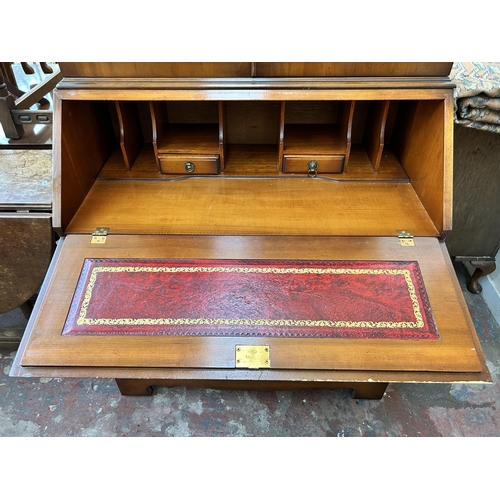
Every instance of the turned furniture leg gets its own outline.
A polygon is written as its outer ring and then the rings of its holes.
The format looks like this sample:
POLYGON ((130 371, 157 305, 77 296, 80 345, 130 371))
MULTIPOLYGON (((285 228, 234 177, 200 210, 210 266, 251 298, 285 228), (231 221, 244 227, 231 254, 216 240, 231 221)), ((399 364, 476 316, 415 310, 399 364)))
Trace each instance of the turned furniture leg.
POLYGON ((140 379, 114 379, 122 395, 133 396, 148 396, 152 395, 151 381, 140 379))
POLYGON ((367 383, 354 383, 348 385, 353 388, 353 399, 382 399, 387 388, 388 383, 365 382, 367 383))
POLYGON ((49 66, 46 62, 40 62, 39 64, 44 74, 52 74, 53 72, 53 68, 49 66))
POLYGON ((496 269, 496 261, 471 261, 470 264, 476 268, 467 286, 468 290, 472 293, 479 294, 482 290, 482 286, 478 283, 478 279, 491 273, 496 269))

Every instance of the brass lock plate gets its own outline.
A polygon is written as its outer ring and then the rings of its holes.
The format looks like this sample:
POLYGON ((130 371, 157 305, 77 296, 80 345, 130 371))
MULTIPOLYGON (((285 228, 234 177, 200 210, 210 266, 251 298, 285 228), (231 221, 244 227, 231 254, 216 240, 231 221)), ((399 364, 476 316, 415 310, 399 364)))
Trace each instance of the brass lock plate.
POLYGON ((259 346, 241 345, 237 345, 235 349, 235 364, 236 368, 248 368, 253 369, 270 368, 270 349, 268 345, 259 346))

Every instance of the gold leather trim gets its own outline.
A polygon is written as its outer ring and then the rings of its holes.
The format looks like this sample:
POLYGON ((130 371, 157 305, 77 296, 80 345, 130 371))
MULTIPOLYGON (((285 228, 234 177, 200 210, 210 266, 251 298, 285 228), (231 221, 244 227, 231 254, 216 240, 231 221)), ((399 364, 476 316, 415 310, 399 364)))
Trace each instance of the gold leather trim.
POLYGON ((186 325, 193 326, 200 325, 251 326, 268 326, 291 327, 296 326, 314 328, 318 327, 341 328, 421 328, 425 325, 409 270, 399 269, 393 269, 303 268, 237 267, 224 267, 220 266, 205 267, 195 266, 191 267, 119 266, 100 266, 93 269, 87 286, 77 322, 78 325, 186 325), (87 311, 98 274, 106 272, 163 272, 168 273, 187 272, 191 273, 202 272, 288 274, 368 274, 377 275, 388 274, 404 276, 413 308, 415 320, 411 322, 333 321, 328 320, 252 319, 202 318, 118 318, 114 319, 102 318, 87 318, 87 311))

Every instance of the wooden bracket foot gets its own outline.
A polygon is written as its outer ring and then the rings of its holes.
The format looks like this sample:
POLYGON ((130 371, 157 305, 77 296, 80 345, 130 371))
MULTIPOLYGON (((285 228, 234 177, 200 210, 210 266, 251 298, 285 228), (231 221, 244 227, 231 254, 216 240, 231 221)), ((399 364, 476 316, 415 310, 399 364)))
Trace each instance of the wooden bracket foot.
POLYGON ((365 383, 354 383, 349 385, 353 390, 353 399, 381 399, 384 395, 388 385, 388 383, 383 383, 367 382, 365 383))
POLYGON ((354 399, 382 399, 389 383, 377 382, 344 382, 310 383, 298 382, 265 383, 261 384, 249 381, 226 381, 217 380, 208 381, 198 380, 138 379, 114 379, 122 395, 131 396, 149 396, 153 394, 153 386, 175 387, 179 386, 209 388, 220 390, 243 390, 258 391, 281 390, 294 390, 310 388, 327 389, 352 389, 354 399))
POLYGON ((153 392, 152 387, 151 381, 140 379, 114 379, 122 395, 133 396, 151 396, 153 392))

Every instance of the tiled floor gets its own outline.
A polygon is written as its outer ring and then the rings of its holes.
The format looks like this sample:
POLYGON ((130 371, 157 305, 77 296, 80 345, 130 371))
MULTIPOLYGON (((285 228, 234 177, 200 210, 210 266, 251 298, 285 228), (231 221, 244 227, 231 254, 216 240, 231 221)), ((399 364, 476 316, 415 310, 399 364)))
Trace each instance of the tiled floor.
MULTIPOLYGON (((152 397, 121 396, 112 379, 21 379, 8 376, 15 352, 7 350, 0 351, 0 436, 339 436, 500 436, 500 421, 498 376, 500 363, 500 334, 498 326, 481 296, 470 294, 465 288, 466 271, 463 264, 456 263, 456 269, 494 381, 492 385, 448 384, 391 384, 382 400, 353 400, 349 391, 308 390, 268 392, 227 391, 179 388, 158 388, 152 397)), ((24 321, 19 311, 0 316, 0 326, 8 322, 11 328, 24 321)))

